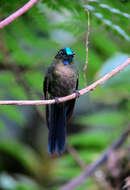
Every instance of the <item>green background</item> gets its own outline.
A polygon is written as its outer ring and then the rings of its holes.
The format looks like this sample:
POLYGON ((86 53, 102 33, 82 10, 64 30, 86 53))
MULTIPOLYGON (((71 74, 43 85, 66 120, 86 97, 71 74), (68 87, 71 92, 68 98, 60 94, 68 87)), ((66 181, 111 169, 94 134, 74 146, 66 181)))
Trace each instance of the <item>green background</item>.
MULTIPOLYGON (((38 100, 43 99, 43 91, 42 93, 43 80, 46 70, 51 63, 58 50, 69 45, 76 54, 74 62, 79 72, 79 89, 84 88, 83 69, 86 58, 86 49, 85 45, 88 28, 88 18, 87 13, 84 7, 87 6, 87 1, 73 0, 40 0, 30 10, 0 31, 0 100, 38 100)), ((83 170, 67 149, 61 157, 56 157, 48 155, 47 150, 47 139, 48 131, 45 121, 45 105, 36 107, 32 106, 0 106, 0 188, 6 190, 30 190, 57 189, 70 180, 80 174, 83 170)), ((67 126, 68 135, 67 140, 68 145, 74 147, 82 161, 87 165, 95 161, 102 153, 124 130, 129 123, 130 119, 130 65, 125 70, 91 92, 77 99, 74 113, 70 123, 67 126)), ((90 27, 88 57, 88 67, 86 75, 88 85, 95 81, 121 64, 130 56, 130 2, 126 0, 118 0, 112 1, 96 0, 94 1, 88 1, 88 7, 90 14, 90 27)), ((5 0, 0 0, 0 20, 2 20, 21 7, 28 2, 25 0, 13 0, 9 1, 5 0)), ((85 190, 87 188, 91 190, 101 189, 100 185, 96 182, 95 177, 91 177, 81 186, 75 189, 85 190)), ((128 149, 129 142, 127 140, 122 149, 128 149)))

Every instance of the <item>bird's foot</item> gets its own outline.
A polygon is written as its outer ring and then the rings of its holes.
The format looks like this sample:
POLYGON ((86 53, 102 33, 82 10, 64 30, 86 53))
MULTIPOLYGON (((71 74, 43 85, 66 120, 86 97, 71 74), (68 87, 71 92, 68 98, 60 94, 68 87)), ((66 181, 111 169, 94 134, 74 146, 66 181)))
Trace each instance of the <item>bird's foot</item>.
POLYGON ((80 94, 81 93, 77 90, 74 90, 75 95, 76 93, 76 98, 79 98, 80 94))
POLYGON ((61 102, 59 100, 56 96, 55 98, 55 103, 58 104, 61 102))

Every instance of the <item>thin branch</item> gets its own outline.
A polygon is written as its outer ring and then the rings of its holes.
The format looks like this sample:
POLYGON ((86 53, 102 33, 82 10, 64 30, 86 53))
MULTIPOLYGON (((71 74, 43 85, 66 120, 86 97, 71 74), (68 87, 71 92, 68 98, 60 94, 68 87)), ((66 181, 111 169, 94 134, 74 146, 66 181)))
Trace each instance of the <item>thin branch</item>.
POLYGON ((23 14, 31 8, 38 0, 31 0, 22 7, 15 12, 11 15, 2 21, 0 23, 0 29, 1 29, 10 23, 23 14))
POLYGON ((87 165, 86 164, 80 157, 76 150, 71 146, 67 144, 67 149, 68 151, 73 157, 80 166, 83 170, 87 165))
POLYGON ((112 152, 120 147, 124 142, 127 138, 130 133, 130 128, 129 126, 123 134, 122 132, 122 134, 117 141, 113 144, 104 152, 99 159, 88 167, 86 167, 82 174, 69 182, 69 183, 62 187, 60 190, 71 190, 80 185, 88 178, 92 175, 95 170, 104 163, 112 152))
MULTIPOLYGON (((20 68, 15 65, 14 68, 14 73, 16 81, 24 90, 26 94, 28 97, 28 98, 32 98, 31 91, 30 87, 25 83, 22 75, 19 69, 20 68)), ((45 120, 44 116, 42 112, 39 108, 38 106, 34 106, 35 109, 39 116, 42 121, 46 121, 45 120)))
MULTIPOLYGON (((105 179, 105 178, 102 172, 101 171, 97 171, 98 173, 100 172, 100 175, 97 175, 96 172, 93 174, 93 177, 95 181, 100 188, 100 190, 103 189, 103 190, 106 189, 110 190, 110 186, 105 179)), ((83 161, 78 153, 75 149, 75 148, 72 147, 67 144, 67 149, 70 154, 75 160, 83 170, 89 167, 90 166, 86 166, 88 165, 83 161)))
MULTIPOLYGON (((130 58, 128 58, 125 62, 107 74, 103 77, 87 87, 81 90, 79 90, 80 95, 84 95, 85 93, 89 93, 88 92, 93 90, 98 86, 102 84, 109 79, 115 75, 120 72, 126 67, 130 64, 130 58)), ((55 103, 55 99, 51 99, 53 100, 18 100, 20 101, 14 100, 0 101, 0 105, 38 105, 49 104, 53 104, 55 103)), ((69 101, 70 100, 76 98, 76 93, 73 93, 73 94, 63 97, 58 98, 58 101, 61 102, 69 101)))
POLYGON ((88 25, 87 29, 88 29, 86 36, 86 61, 83 69, 84 73, 84 81, 86 87, 87 85, 87 79, 86 75, 88 64, 88 50, 89 40, 90 28, 90 24, 89 13, 90 15, 88 8, 86 8, 86 9, 88 16, 88 25))

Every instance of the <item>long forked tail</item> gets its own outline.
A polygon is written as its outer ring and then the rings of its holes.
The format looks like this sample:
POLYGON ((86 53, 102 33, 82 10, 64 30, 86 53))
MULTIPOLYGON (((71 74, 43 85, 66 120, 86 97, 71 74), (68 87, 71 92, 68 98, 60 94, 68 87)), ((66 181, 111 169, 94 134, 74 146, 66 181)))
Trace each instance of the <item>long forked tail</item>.
POLYGON ((58 104, 52 104, 51 106, 50 113, 49 124, 49 128, 48 145, 48 152, 51 153, 57 152, 60 156, 64 150, 65 143, 66 129, 66 107, 65 103, 62 103, 58 104))

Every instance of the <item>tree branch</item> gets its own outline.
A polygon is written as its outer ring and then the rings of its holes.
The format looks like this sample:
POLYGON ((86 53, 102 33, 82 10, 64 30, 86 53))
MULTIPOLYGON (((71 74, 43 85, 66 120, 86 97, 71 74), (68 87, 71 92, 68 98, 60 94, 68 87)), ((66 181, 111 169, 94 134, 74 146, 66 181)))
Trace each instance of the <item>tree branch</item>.
POLYGON ((83 170, 87 165, 86 164, 80 157, 76 150, 71 146, 67 144, 67 148, 66 146, 68 152, 72 155, 75 160, 79 165, 83 170))
POLYGON ((1 29, 13 21, 27 11, 39 0, 31 0, 22 7, 15 12, 11 15, 2 21, 0 23, 0 29, 1 29))
MULTIPOLYGON (((85 93, 89 93, 88 92, 93 90, 98 86, 102 84, 109 79, 115 75, 120 72, 126 67, 130 64, 130 58, 128 58, 125 62, 107 74, 103 77, 87 87, 81 90, 79 90, 80 95, 84 95, 85 93)), ((38 105, 49 104, 53 104, 55 103, 55 99, 51 99, 53 100, 18 100, 20 101, 14 100, 0 101, 0 105, 38 105)), ((76 98, 76 93, 73 93, 73 94, 63 97, 58 98, 58 101, 61 102, 69 101, 70 100, 76 98)))
POLYGON ((128 136, 130 132, 130 128, 129 126, 123 134, 122 132, 122 134, 117 141, 113 144, 104 152, 99 159, 88 167, 88 165, 85 169, 81 175, 72 180, 67 184, 60 189, 61 190, 71 190, 76 187, 83 183, 87 178, 91 176, 94 171, 102 164, 104 163, 112 152, 120 147, 124 142, 128 136))
MULTIPOLYGON (((29 86, 25 83, 22 75, 19 69, 20 68, 15 65, 13 68, 14 70, 13 69, 15 77, 17 84, 21 86, 24 90, 26 94, 28 97, 28 98, 32 98, 31 90, 29 86)), ((42 112, 39 108, 38 106, 34 106, 35 109, 37 113, 42 121, 45 121, 45 119, 42 112)))
POLYGON ((88 49, 89 41, 90 27, 90 23, 89 14, 90 16, 89 10, 87 7, 86 9, 88 17, 88 22, 87 31, 88 29, 86 36, 86 59, 85 64, 83 69, 84 73, 84 81, 86 87, 87 84, 87 78, 86 74, 88 65, 88 49))

